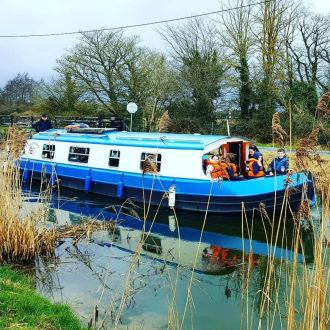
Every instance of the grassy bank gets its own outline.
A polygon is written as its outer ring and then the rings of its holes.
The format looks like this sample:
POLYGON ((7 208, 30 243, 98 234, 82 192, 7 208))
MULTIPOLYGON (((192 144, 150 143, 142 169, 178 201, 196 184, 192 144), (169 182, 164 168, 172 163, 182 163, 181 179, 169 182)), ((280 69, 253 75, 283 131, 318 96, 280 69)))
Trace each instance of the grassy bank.
POLYGON ((60 304, 53 304, 48 300, 42 297, 36 293, 31 281, 25 276, 14 271, 7 267, 2 266, 0 269, 0 329, 10 329, 14 328, 25 329, 75 329, 82 329, 79 321, 72 313, 68 306, 60 304))

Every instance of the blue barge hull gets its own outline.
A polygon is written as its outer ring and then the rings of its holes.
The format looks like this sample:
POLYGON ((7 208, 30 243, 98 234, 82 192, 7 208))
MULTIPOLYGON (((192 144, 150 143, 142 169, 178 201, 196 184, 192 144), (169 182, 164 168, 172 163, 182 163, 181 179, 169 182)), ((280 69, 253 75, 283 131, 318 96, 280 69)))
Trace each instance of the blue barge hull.
POLYGON ((266 210, 271 213, 282 208, 284 196, 288 196, 288 201, 292 210, 296 211, 302 200, 307 199, 314 200, 314 192, 313 183, 303 173, 291 174, 292 183, 288 186, 286 182, 286 176, 264 177, 256 179, 239 181, 217 181, 174 178, 147 174, 140 174, 123 172, 73 165, 54 163, 36 160, 27 160, 21 159, 19 166, 25 183, 31 179, 45 181, 54 187, 57 183, 61 186, 107 196, 116 197, 123 200, 130 199, 135 202, 157 205, 168 207, 168 192, 171 187, 175 187, 175 208, 184 210, 206 212, 228 215, 241 215, 243 207, 246 213, 250 213, 259 208, 260 203, 263 203, 266 210))

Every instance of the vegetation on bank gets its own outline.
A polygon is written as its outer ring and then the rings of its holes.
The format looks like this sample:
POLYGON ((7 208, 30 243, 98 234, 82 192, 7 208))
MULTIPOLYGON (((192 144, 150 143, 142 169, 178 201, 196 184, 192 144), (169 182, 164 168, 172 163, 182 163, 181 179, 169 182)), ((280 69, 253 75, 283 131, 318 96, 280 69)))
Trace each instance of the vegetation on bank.
POLYGON ((75 330, 82 329, 80 322, 73 314, 68 306, 61 304, 54 304, 45 298, 36 293, 33 282, 27 277, 5 266, 0 266, 0 329, 7 329, 17 328, 22 329, 50 330, 60 329, 75 330))

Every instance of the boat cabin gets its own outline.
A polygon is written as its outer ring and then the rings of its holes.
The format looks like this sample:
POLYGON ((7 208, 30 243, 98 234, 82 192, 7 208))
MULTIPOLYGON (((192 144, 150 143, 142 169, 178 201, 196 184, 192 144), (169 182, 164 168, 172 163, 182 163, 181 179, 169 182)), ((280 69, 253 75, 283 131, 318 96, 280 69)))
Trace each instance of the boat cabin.
POLYGON ((225 158, 230 153, 233 162, 237 165, 240 176, 246 174, 245 162, 248 158, 249 148, 251 141, 245 138, 216 135, 181 134, 121 132, 112 129, 102 128, 86 128, 80 129, 76 128, 68 130, 51 130, 36 134, 28 141, 22 158, 78 166, 106 169, 114 171, 140 173, 154 173, 163 176, 200 179, 206 179, 206 160, 214 154, 218 154, 225 158))

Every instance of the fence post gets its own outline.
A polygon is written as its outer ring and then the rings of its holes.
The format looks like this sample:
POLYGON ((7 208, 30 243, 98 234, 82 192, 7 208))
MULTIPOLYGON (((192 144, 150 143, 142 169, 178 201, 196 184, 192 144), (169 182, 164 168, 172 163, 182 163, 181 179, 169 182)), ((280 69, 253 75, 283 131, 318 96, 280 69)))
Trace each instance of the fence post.
POLYGON ((98 117, 98 128, 101 128, 102 126, 102 119, 99 115, 98 117))
POLYGON ((14 117, 12 114, 10 117, 11 128, 13 126, 14 122, 14 117))

